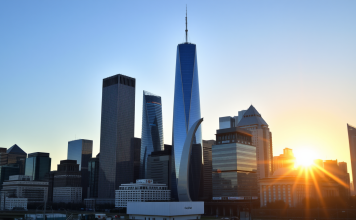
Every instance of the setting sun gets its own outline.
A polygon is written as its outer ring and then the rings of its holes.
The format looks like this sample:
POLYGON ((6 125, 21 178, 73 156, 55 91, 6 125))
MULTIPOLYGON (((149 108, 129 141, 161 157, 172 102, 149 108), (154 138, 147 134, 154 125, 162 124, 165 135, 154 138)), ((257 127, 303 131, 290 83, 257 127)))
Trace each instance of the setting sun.
POLYGON ((299 148, 301 149, 297 149, 294 151, 294 155, 296 159, 295 163, 295 167, 303 166, 305 167, 310 166, 314 164, 314 160, 317 159, 316 156, 315 152, 313 150, 305 148, 299 148))

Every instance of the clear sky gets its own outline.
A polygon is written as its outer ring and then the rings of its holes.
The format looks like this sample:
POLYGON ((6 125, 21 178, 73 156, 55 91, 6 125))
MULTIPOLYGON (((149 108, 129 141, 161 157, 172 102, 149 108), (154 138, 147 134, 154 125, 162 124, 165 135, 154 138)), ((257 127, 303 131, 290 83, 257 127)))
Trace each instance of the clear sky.
POLYGON ((273 135, 274 155, 279 155, 285 147, 291 148, 297 153, 306 148, 319 159, 336 159, 350 163, 346 122, 356 126, 356 22, 356 1, 299 0, 277 1, 268 0, 198 1, 134 1, 112 0, 97 1, 87 0, 36 0, 26 1, 0 1, 0 147, 10 148, 15 143, 28 153, 35 152, 49 152, 52 158, 52 169, 67 156, 67 142, 79 138, 94 140, 93 156, 99 152, 102 79, 119 73, 137 78, 135 136, 141 137, 142 91, 146 90, 162 96, 165 143, 171 144, 176 46, 185 40, 185 8, 188 3, 188 18, 189 40, 197 45, 201 106, 203 121, 203 139, 214 139, 219 117, 237 115, 239 110, 247 109, 252 103, 269 125, 273 135))

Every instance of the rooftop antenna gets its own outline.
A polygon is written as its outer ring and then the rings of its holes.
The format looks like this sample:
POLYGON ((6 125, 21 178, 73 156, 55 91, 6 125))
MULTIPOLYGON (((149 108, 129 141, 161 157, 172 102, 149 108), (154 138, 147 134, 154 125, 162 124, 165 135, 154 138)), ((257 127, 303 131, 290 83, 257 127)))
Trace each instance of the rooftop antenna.
POLYGON ((187 4, 186 7, 186 18, 185 16, 186 24, 186 31, 185 29, 186 35, 186 43, 188 43, 187 37, 188 33, 187 24, 187 4))

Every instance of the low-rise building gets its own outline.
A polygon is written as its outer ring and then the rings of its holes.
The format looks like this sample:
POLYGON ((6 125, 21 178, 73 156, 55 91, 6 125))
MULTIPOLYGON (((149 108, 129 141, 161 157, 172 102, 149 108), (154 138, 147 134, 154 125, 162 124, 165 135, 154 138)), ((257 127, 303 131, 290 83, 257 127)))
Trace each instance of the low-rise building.
POLYGON ((43 204, 45 200, 46 201, 47 201, 48 195, 48 182, 40 181, 33 181, 31 177, 30 176, 20 175, 14 175, 9 177, 9 180, 4 182, 2 186, 3 186, 2 191, 5 195, 6 196, 16 198, 26 198, 28 204, 43 204))
POLYGON ((65 203, 74 203, 81 202, 82 198, 82 187, 54 187, 53 190, 53 202, 56 203, 64 202, 65 203))
POLYGON ((27 203, 28 199, 26 198, 10 198, 5 196, 5 194, 1 194, 0 210, 12 210, 15 208, 20 208, 26 210, 27 210, 27 203))
POLYGON ((144 202, 165 201, 169 201, 171 198, 171 192, 166 184, 157 184, 153 183, 153 180, 149 179, 140 179, 135 181, 137 183, 126 184, 122 184, 119 189, 120 190, 115 190, 115 207, 127 207, 127 202, 144 202))

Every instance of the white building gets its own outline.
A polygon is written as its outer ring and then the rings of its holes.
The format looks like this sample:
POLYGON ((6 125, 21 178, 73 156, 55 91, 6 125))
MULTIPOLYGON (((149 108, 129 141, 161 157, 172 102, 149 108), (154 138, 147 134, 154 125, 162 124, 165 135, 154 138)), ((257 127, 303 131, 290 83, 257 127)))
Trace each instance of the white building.
POLYGON ((129 219, 152 220, 185 220, 200 219, 202 214, 204 214, 204 202, 128 202, 127 209, 127 214, 129 214, 129 219))
POLYGON ((32 181, 30 176, 18 175, 12 175, 14 176, 10 176, 8 181, 3 182, 3 186, 2 191, 4 195, 9 197, 26 198, 28 203, 38 203, 42 204, 45 201, 47 201, 48 195, 48 182, 42 181, 32 181))
POLYGON ((166 184, 154 184, 152 179, 142 179, 135 182, 137 183, 126 184, 122 184, 119 189, 120 190, 115 190, 115 207, 127 207, 127 202, 134 202, 165 201, 169 201, 171 198, 171 192, 168 188, 166 184))
POLYGON ((26 198, 10 198, 6 196, 4 192, 3 191, 0 195, 0 210, 11 210, 16 207, 18 208, 22 208, 26 210, 27 210, 27 203, 28 199, 26 198))
POLYGON ((53 190, 53 202, 56 203, 64 202, 65 203, 77 203, 82 201, 82 187, 54 187, 53 190))

